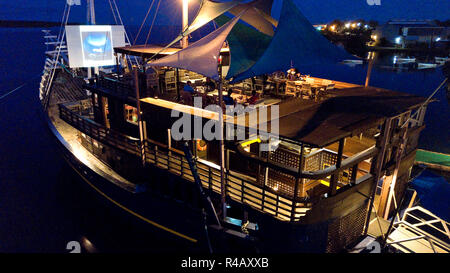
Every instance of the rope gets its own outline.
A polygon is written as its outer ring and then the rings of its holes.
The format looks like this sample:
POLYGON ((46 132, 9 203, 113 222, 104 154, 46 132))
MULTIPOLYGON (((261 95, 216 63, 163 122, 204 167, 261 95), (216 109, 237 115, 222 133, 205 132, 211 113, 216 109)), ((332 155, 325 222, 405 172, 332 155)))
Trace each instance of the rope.
POLYGON ((33 77, 28 81, 15 88, 12 90, 1 96, 0 97, 0 101, 1 101, 6 98, 10 95, 19 90, 25 86, 39 76, 43 75, 42 74, 42 72, 38 74, 33 77))
POLYGON ((152 23, 147 36, 145 43, 146 46, 147 44, 147 43, 149 39, 154 23, 157 16, 157 12, 158 13, 161 2, 161 0, 159 0, 158 5, 155 12, 152 23))
POLYGON ((150 5, 146 15, 142 23, 134 40, 133 46, 134 45, 135 45, 137 40, 144 25, 147 20, 149 14, 154 4, 154 1, 156 0, 152 0, 151 5, 150 5))
MULTIPOLYGON (((113 3, 117 13, 118 19, 119 17, 120 24, 124 26, 125 32, 125 37, 128 43, 131 45, 131 41, 126 30, 122 19, 117 5, 115 0, 112 0, 113 3)), ((138 66, 140 66, 136 56, 134 56, 134 58, 138 66)), ((131 64, 132 64, 131 59, 128 55, 127 57, 131 64)))
POLYGON ((411 115, 410 116, 401 127, 403 127, 407 126, 407 125, 411 119, 411 117, 418 113, 421 108, 425 106, 425 105, 429 103, 429 102, 435 95, 443 86, 448 80, 448 78, 447 78, 438 86, 440 87, 436 88, 434 92, 428 97, 424 103, 422 103, 416 112, 417 113, 415 113, 411 115))
POLYGON ((118 23, 117 18, 115 13, 114 10, 113 6, 112 5, 111 0, 108 0, 110 6, 114 19, 116 26, 118 23))

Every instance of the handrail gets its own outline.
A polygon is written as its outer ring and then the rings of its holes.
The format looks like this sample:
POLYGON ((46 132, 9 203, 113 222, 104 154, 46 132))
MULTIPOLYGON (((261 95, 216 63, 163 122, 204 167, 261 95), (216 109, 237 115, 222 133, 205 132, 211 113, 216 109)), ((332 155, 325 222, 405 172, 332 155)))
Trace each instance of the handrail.
POLYGON ((299 177, 303 178, 314 179, 322 179, 336 173, 353 166, 365 160, 374 156, 378 153, 378 148, 373 146, 357 154, 343 160, 340 167, 336 169, 336 165, 331 166, 322 170, 316 171, 315 172, 303 171, 301 172, 299 177))
POLYGON ((244 150, 242 146, 239 143, 236 147, 238 152, 243 156, 255 161, 262 165, 275 169, 294 176, 300 178, 304 178, 316 180, 322 179, 334 174, 338 173, 343 170, 353 166, 363 161, 376 155, 379 150, 374 146, 371 147, 357 154, 343 160, 340 167, 338 168, 334 165, 324 169, 312 172, 308 171, 303 171, 299 172, 297 168, 287 166, 261 158, 244 150))
POLYGON ((118 80, 103 76, 98 76, 100 77, 97 77, 94 85, 90 84, 86 85, 89 86, 87 87, 99 89, 97 88, 103 88, 114 93, 115 94, 125 98, 130 98, 128 97, 134 98, 136 97, 135 88, 132 86, 126 83, 122 82, 118 80))
POLYGON ((128 136, 105 127, 87 118, 83 117, 72 111, 66 106, 63 104, 59 104, 60 118, 82 132, 97 140, 134 154, 140 154, 139 143, 139 139, 128 136))

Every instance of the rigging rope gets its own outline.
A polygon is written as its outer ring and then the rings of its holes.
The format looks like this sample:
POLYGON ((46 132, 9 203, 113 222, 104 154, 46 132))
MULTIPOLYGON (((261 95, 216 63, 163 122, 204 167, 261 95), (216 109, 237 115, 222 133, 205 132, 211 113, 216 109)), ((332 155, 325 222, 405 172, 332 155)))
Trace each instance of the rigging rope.
POLYGON ((159 0, 156 10, 154 15, 153 20, 148 33, 145 43, 146 46, 149 39, 154 23, 158 13, 161 2, 161 0, 159 0))
MULTIPOLYGON (((121 25, 124 26, 125 32, 125 37, 127 42, 131 45, 131 41, 125 28, 125 26, 122 19, 117 5, 115 0, 112 0, 113 3, 119 19, 121 25)), ((134 56, 134 59, 138 67, 140 67, 140 65, 138 61, 137 60, 136 56, 134 56)), ((131 64, 132 64, 131 59, 128 55, 127 57, 131 64)))
POLYGON ((114 19, 116 26, 118 23, 117 18, 112 5, 111 0, 108 0, 110 6, 114 19))
POLYGON ((143 27, 147 20, 148 16, 149 15, 152 8, 154 4, 154 1, 156 0, 152 0, 151 5, 150 5, 146 15, 142 23, 134 40, 133 46, 134 45, 135 45, 138 38, 143 27))
MULTIPOLYGON (((53 68, 52 68, 50 80, 48 81, 45 89, 43 90, 45 91, 44 96, 45 101, 44 102, 44 109, 46 109, 48 100, 49 100, 50 94, 51 86, 56 70, 56 68, 59 62, 59 59, 62 47, 62 42, 64 39, 66 33, 64 29, 59 45, 57 56, 54 60, 53 68)), ((67 24, 69 17, 71 8, 70 4, 68 7, 67 14, 64 25, 68 25, 67 24)))
POLYGON ((435 90, 426 100, 426 101, 419 106, 417 111, 409 117, 401 127, 403 127, 407 126, 409 122, 415 114, 416 115, 426 104, 430 103, 429 102, 435 95, 443 86, 448 80, 448 78, 445 78, 443 82, 439 85, 439 87, 435 89, 435 90))

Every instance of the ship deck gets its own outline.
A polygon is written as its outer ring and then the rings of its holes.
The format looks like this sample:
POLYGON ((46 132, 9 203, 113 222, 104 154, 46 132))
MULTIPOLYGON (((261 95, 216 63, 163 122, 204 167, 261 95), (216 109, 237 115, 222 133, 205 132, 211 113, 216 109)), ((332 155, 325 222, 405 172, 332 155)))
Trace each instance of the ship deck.
POLYGON ((60 74, 54 84, 48 110, 48 115, 52 123, 58 132, 70 147, 74 154, 81 162, 117 185, 131 192, 135 192, 136 185, 132 183, 118 174, 111 168, 97 158, 85 148, 81 144, 79 135, 79 131, 59 118, 58 104, 76 102, 88 98, 83 93, 79 87, 80 82, 77 82, 67 77, 64 72, 60 74))

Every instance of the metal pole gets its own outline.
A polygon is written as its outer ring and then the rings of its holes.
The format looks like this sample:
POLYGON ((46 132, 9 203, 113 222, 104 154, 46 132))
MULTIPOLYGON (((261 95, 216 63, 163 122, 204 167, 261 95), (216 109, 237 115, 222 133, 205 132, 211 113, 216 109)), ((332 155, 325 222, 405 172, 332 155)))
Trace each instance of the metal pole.
MULTIPOLYGON (((183 0, 183 6, 182 11, 183 9, 182 24, 182 31, 183 31, 188 27, 189 15, 189 0, 183 0)), ((187 36, 182 39, 182 48, 184 48, 188 47, 188 36, 187 36)))
POLYGON ((226 206, 226 196, 225 173, 225 163, 225 158, 224 137, 223 114, 222 106, 223 102, 223 95, 222 88, 223 84, 222 73, 222 66, 223 65, 219 64, 219 82, 218 87, 219 103, 219 107, 220 111, 219 112, 220 134, 221 137, 220 142, 220 155, 221 187, 221 201, 222 205, 223 217, 224 219, 226 216, 227 209, 226 206))

